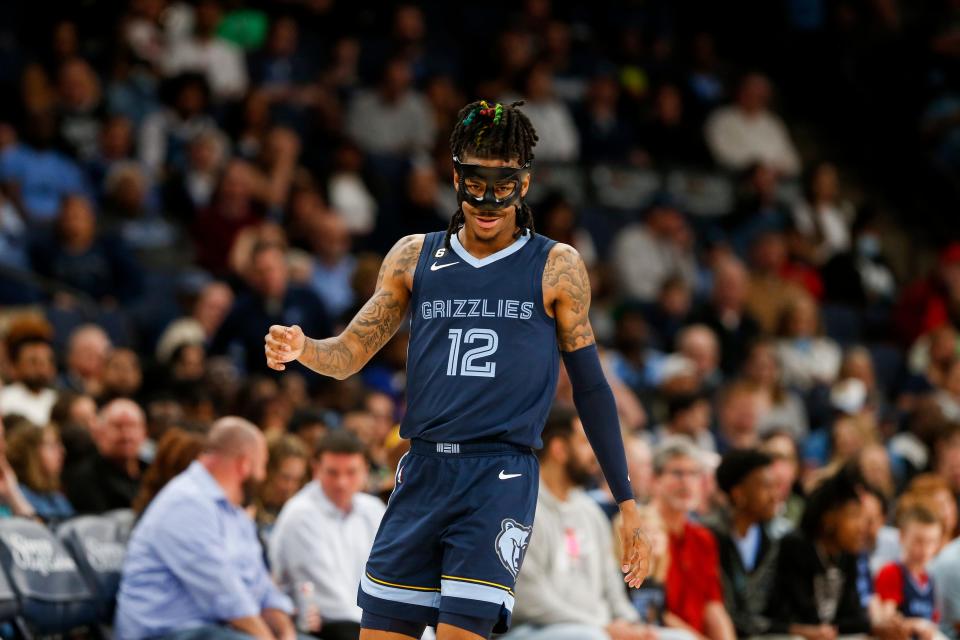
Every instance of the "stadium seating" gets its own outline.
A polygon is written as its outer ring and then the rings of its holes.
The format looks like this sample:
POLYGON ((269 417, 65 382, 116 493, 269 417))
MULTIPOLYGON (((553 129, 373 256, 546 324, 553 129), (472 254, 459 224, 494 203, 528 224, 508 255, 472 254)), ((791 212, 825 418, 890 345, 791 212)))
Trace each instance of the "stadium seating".
MULTIPOLYGON (((75 561, 55 536, 40 523, 20 518, 11 518, 0 521, 0 562, 19 601, 22 619, 28 631, 38 634, 65 633, 78 628, 94 625, 98 618, 97 598, 82 575, 75 561)), ((0 603, 4 597, 0 591, 0 603)))
POLYGON ((121 576, 129 531, 121 520, 108 515, 100 516, 91 515, 74 518, 62 524, 57 530, 57 536, 72 555, 91 589, 96 596, 101 621, 107 623, 112 619, 115 603, 115 599, 121 576))

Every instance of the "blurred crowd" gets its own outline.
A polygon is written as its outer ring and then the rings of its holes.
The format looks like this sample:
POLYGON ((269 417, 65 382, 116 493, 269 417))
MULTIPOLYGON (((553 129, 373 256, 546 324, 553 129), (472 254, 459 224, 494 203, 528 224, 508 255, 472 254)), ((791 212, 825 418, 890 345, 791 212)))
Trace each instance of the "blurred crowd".
POLYGON ((281 375, 266 368, 262 338, 271 324, 300 325, 309 337, 335 336, 373 292, 382 256, 401 235, 444 229, 457 207, 448 141, 458 110, 471 99, 520 100, 539 134, 530 195, 538 232, 576 247, 588 265, 593 292, 591 319, 618 404, 634 488, 658 550, 654 581, 636 593, 618 585, 609 517, 616 511, 577 426, 569 383, 562 377, 541 455, 545 477, 535 534, 517 592, 517 638, 563 637, 552 625, 584 625, 615 639, 678 635, 724 638, 789 632, 813 640, 863 632, 891 638, 957 636, 960 602, 957 502, 960 486, 960 243, 894 243, 891 238, 930 238, 939 223, 898 209, 896 185, 884 179, 888 150, 862 147, 862 123, 895 113, 883 129, 902 162, 932 175, 918 199, 951 210, 958 177, 956 67, 960 54, 957 2, 742 2, 736 11, 697 1, 581 3, 535 0, 463 6, 434 2, 356 6, 334 0, 92 0, 55 6, 15 1, 0 12, 0 219, 0 485, 1 514, 58 524, 76 515, 131 508, 139 514, 174 476, 220 468, 209 438, 212 423, 229 415, 254 424, 265 439, 264 472, 235 501, 252 515, 273 577, 295 602, 308 582, 327 638, 351 637, 360 616, 351 596, 406 444, 396 429, 404 410, 406 327, 357 376, 337 382, 293 364, 281 375), (917 104, 900 94, 847 121, 855 100, 910 87, 878 79, 901 62, 924 82, 917 104), (806 59, 818 78, 807 77, 791 52, 806 59), (344 527, 321 527, 315 509, 344 527))

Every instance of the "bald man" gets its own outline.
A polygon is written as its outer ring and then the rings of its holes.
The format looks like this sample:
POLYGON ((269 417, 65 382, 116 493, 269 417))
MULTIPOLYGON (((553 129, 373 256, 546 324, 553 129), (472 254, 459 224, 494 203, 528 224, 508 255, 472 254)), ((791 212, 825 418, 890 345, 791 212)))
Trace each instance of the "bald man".
POLYGON ((98 415, 92 435, 97 450, 91 456, 71 467, 64 474, 64 484, 69 500, 79 513, 100 513, 114 509, 129 508, 139 491, 141 478, 147 466, 138 456, 146 437, 146 422, 143 410, 134 402, 128 399, 116 399, 105 405, 98 415))
POLYGON ((157 639, 170 640, 232 640, 269 639, 292 640, 297 637, 291 618, 292 602, 274 586, 265 565, 255 525, 243 509, 265 477, 268 452, 264 436, 253 424, 238 417, 223 417, 213 424, 205 451, 192 465, 163 488, 146 509, 131 537, 119 590, 114 635, 125 640, 157 639))

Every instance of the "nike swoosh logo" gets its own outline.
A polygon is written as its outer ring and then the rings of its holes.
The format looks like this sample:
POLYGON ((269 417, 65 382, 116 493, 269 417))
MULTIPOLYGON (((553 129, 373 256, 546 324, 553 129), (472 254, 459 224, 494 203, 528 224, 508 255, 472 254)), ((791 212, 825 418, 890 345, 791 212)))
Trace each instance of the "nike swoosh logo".
POLYGON ((457 264, 459 264, 459 260, 458 262, 443 264, 444 265, 439 265, 435 262, 431 265, 430 269, 431 271, 435 271, 457 264))
POLYGON ((513 478, 519 477, 523 474, 518 473, 512 474, 506 474, 502 469, 499 475, 499 479, 502 480, 512 479, 513 478))

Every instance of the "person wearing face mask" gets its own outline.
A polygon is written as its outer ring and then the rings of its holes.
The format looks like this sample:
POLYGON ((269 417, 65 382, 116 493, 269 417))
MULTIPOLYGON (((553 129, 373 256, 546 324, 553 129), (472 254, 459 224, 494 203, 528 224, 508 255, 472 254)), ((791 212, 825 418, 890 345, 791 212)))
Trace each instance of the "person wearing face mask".
POLYGON ((170 640, 204 639, 235 640, 246 638, 294 640, 297 635, 290 617, 293 602, 273 584, 264 562, 255 525, 244 510, 266 475, 267 449, 265 437, 252 423, 237 417, 223 417, 213 424, 203 454, 161 490, 144 512, 130 540, 119 590, 114 630, 116 637, 131 640, 150 638, 170 640))
POLYGON ((896 280, 885 256, 876 212, 867 209, 859 215, 852 229, 852 240, 848 251, 836 254, 822 266, 822 280, 825 286, 825 296, 827 300, 851 304, 867 309, 879 307, 888 310, 897 293, 896 280))

